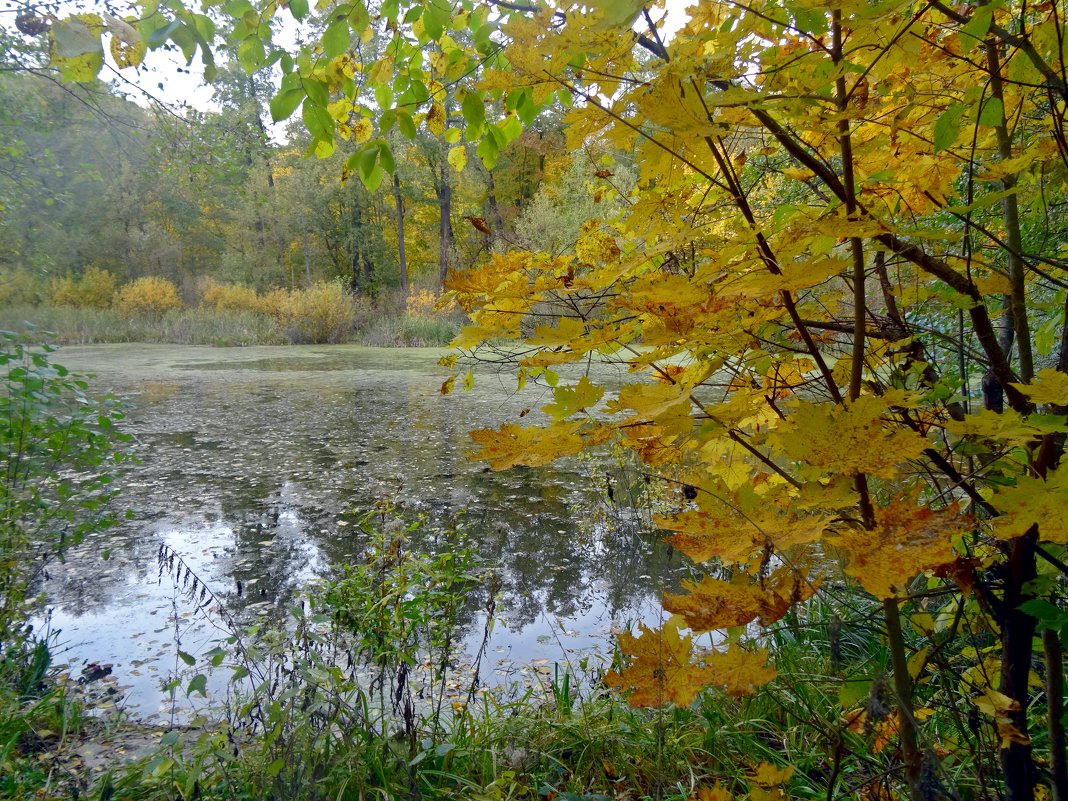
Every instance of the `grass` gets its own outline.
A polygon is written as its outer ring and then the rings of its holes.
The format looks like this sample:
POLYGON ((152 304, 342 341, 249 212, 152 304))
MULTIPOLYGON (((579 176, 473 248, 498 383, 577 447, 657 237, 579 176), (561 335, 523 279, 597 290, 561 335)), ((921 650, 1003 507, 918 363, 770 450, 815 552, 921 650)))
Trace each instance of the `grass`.
MULTIPOLYGON (((0 309, 0 328, 21 332, 32 330, 52 332, 56 344, 77 345, 132 342, 159 344, 226 346, 275 345, 297 343, 300 333, 280 324, 271 316, 257 312, 192 308, 169 312, 159 318, 147 316, 123 317, 113 310, 40 305, 36 306, 14 306, 0 309)), ((369 310, 357 315, 355 328, 341 341, 379 347, 426 347, 446 345, 459 332, 460 323, 452 318, 408 316, 403 310, 369 310)))

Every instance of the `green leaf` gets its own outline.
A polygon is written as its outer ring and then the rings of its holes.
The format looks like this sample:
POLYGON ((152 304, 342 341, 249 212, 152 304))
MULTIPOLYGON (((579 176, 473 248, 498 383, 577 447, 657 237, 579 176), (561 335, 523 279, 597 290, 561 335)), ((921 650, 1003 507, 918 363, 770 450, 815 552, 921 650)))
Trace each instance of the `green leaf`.
POLYGON ((276 777, 281 771, 285 767, 286 761, 284 758, 278 758, 270 763, 265 770, 266 774, 270 777, 276 777))
POLYGON ((327 109, 313 102, 309 99, 303 104, 302 116, 306 128, 315 140, 322 141, 332 141, 334 133, 334 121, 327 109))
POLYGON ((310 78, 305 78, 302 85, 308 96, 314 103, 325 108, 329 105, 330 99, 329 91, 326 85, 322 82, 318 80, 310 78))
POLYGON ((400 130, 403 135, 410 140, 414 140, 417 134, 417 130, 411 115, 405 112, 398 111, 397 118, 397 123, 400 130))
POLYGON ((426 33, 435 41, 441 38, 444 32, 446 25, 449 23, 451 15, 448 6, 440 7, 436 1, 432 0, 424 8, 424 12, 421 18, 423 22, 426 33))
POLYGON ((178 655, 181 660, 187 665, 192 666, 196 664, 196 658, 192 655, 178 648, 178 655))
MULTIPOLYGON (((463 116, 468 126, 475 128, 479 133, 485 122, 485 108, 483 100, 479 94, 472 92, 467 92, 463 98, 461 106, 463 116)), ((477 138, 477 133, 475 137, 468 136, 469 139, 477 138)))
POLYGON ((965 106, 960 103, 954 103, 936 119, 934 130, 934 149, 936 153, 946 149, 954 143, 959 133, 959 126, 960 120, 965 110, 965 106))
POLYGON ((379 154, 379 149, 375 146, 369 146, 361 153, 357 154, 358 166, 361 178, 365 178, 370 175, 377 163, 379 154))
POLYGON ((348 17, 349 22, 351 29, 357 36, 361 36, 368 27, 370 23, 370 16, 365 4, 359 0, 353 4, 353 8, 348 17))
POLYGON ((395 172, 396 166, 394 158, 390 148, 387 144, 383 143, 379 148, 379 159, 385 171, 391 174, 395 172))
POLYGON ((169 747, 178 744, 180 737, 180 732, 172 730, 164 734, 159 741, 159 746, 169 747))
POLYGON ((385 84, 379 84, 374 87, 374 91, 375 101, 380 110, 390 109, 393 105, 393 93, 389 86, 385 84))
POLYGON ((810 34, 821 35, 827 32, 829 25, 826 12, 819 8, 813 8, 800 5, 788 4, 787 8, 794 19, 797 29, 810 34))
POLYGON ((64 59, 75 58, 89 53, 102 52, 101 38, 102 22, 96 14, 84 14, 61 19, 52 25, 51 32, 55 55, 64 59))
POLYGON ((969 49, 973 48, 982 42, 990 28, 993 14, 993 4, 976 6, 971 19, 967 24, 961 27, 962 44, 969 49))
POLYGON ((237 53, 239 62, 248 74, 254 72, 263 62, 265 55, 265 51, 263 43, 258 36, 253 35, 245 38, 239 43, 237 53))
POLYGON ((309 14, 309 5, 308 0, 290 0, 288 6, 294 18, 298 21, 302 20, 309 14))
POLYGON ((329 25, 324 32, 321 41, 325 55, 329 58, 335 58, 348 50, 351 39, 348 21, 343 17, 329 25))
POLYGON ((486 168, 491 170, 495 165, 499 155, 499 148, 495 141, 491 137, 487 136, 478 145, 476 152, 486 168))
POLYGON ((168 40, 177 28, 181 26, 181 22, 176 19, 168 22, 160 15, 153 15, 140 25, 141 32, 150 47, 158 47, 168 40), (164 23, 156 27, 150 27, 158 22, 164 23))
POLYGON ((1002 101, 997 98, 990 98, 984 104, 978 119, 978 124, 987 127, 996 127, 1004 123, 1004 110, 1002 101))
POLYGON ((275 123, 289 118, 304 99, 306 95, 302 87, 277 94, 270 102, 269 106, 272 119, 275 123))
POLYGON ((186 692, 187 695, 191 695, 195 692, 200 693, 203 697, 207 697, 207 689, 206 685, 207 677, 203 674, 196 674, 189 683, 186 692))
POLYGON ((361 181, 369 192, 374 192, 380 186, 385 175, 385 171, 381 165, 376 164, 369 174, 365 176, 361 171, 361 181))
POLYGON ((523 129, 522 124, 518 117, 512 116, 507 118, 496 127, 500 130, 504 137, 506 144, 518 138, 522 133, 523 129))

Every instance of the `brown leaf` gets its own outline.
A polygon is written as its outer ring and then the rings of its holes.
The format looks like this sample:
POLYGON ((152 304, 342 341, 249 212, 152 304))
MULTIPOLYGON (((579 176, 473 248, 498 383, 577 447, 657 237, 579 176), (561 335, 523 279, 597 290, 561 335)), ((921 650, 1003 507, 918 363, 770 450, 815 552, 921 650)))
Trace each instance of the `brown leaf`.
POLYGON ((464 218, 477 230, 484 234, 488 235, 492 234, 492 230, 483 218, 474 216, 465 216, 464 218))

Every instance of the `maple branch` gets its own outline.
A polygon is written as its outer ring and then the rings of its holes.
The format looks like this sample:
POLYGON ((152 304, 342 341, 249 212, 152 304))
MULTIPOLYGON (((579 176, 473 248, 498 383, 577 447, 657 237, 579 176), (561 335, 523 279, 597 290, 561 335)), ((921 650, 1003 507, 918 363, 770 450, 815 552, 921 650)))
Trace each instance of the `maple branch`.
MULTIPOLYGON (((756 223, 756 219, 748 200, 742 191, 729 160, 709 134, 703 137, 727 184, 727 189, 755 236, 762 260, 769 271, 775 275, 783 274, 777 258, 768 241, 756 223)), ((809 331, 804 327, 791 291, 783 289, 779 294, 795 327, 824 378, 827 387, 833 399, 838 403, 842 403, 842 397, 832 372, 823 357, 809 331)), ((690 82, 696 93, 709 123, 714 122, 712 114, 705 101, 704 94, 695 79, 691 78, 690 82)))
POLYGON ((802 488, 802 483, 787 473, 771 459, 742 438, 737 432, 732 430, 728 432, 729 438, 741 446, 759 460, 766 466, 794 487, 798 489, 802 488))
MULTIPOLYGON (((1027 37, 1014 34, 1004 28, 992 20, 987 31, 994 34, 1004 43, 1015 47, 1025 54, 1032 64, 1047 81, 1049 86, 1061 95, 1064 100, 1068 103, 1068 84, 1041 56, 1027 37)), ((971 23, 972 17, 954 10, 939 0, 933 0, 931 6, 962 26, 971 23)))
MULTIPOLYGON (((1033 373, 1033 359, 1026 310, 1024 265, 1019 255, 1023 249, 1019 215, 1018 199, 1014 192, 1001 198, 1002 220, 1008 241, 1007 258, 1011 285, 1010 304, 1019 360, 1021 378, 1026 383, 1030 383, 1033 373)), ((1004 95, 999 54, 993 41, 988 41, 986 50, 992 100, 998 100, 1002 111, 994 126, 1000 159, 1005 162, 1012 158, 1012 146, 1004 110, 1004 95)), ((1016 178, 1012 173, 1002 179, 1002 186, 1008 192, 1016 186, 1016 178)))

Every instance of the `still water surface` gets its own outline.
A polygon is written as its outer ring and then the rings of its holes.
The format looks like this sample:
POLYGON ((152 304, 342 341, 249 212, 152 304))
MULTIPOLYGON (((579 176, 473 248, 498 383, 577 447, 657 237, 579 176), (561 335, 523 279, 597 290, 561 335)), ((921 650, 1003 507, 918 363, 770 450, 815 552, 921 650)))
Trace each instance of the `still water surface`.
MULTIPOLYGON (((198 613, 157 567, 159 545, 171 546, 239 620, 252 620, 293 602, 300 590, 341 563, 358 560, 368 542, 356 523, 363 512, 386 500, 406 519, 461 520, 483 556, 499 567, 502 583, 495 626, 481 677, 488 683, 515 676, 532 660, 542 664, 608 652, 611 627, 660 617, 659 591, 674 587, 685 567, 641 521, 642 514, 607 502, 607 481, 616 482, 616 500, 626 495, 617 472, 606 463, 569 461, 546 468, 491 472, 467 458, 469 430, 514 419, 524 408, 536 409, 549 400, 537 386, 516 394, 513 377, 481 368, 474 392, 440 396, 439 351, 367 349, 353 346, 222 349, 165 346, 111 345, 63 348, 54 359, 72 370, 94 373, 93 388, 126 398, 130 406, 127 430, 134 435, 140 463, 130 467, 123 483, 123 502, 135 516, 101 540, 86 543, 53 570, 46 589, 65 660, 76 674, 85 662, 109 663, 133 715, 154 719, 172 712, 160 685, 181 667, 176 647, 194 655, 208 650, 225 634, 218 621, 198 613)), ((469 648, 478 647, 485 621, 472 601, 466 631, 469 648)))

